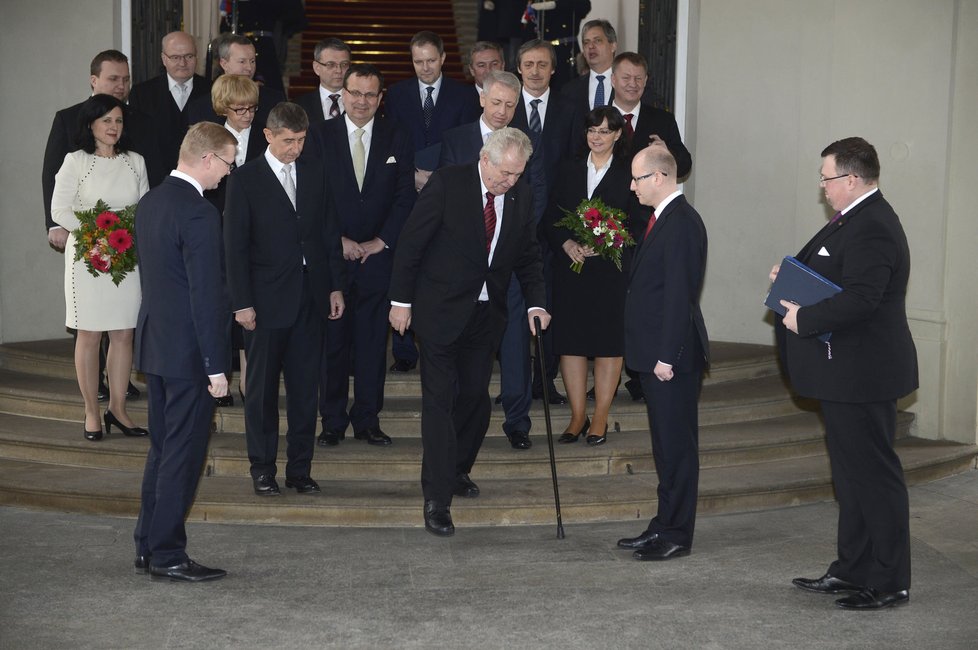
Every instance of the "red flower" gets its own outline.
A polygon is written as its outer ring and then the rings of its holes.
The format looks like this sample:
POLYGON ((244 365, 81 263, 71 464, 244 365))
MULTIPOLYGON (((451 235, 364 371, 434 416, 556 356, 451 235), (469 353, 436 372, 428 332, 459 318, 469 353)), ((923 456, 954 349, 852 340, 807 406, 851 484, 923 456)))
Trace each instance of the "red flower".
POLYGON ((106 211, 99 214, 96 219, 96 226, 102 230, 107 230, 119 222, 119 218, 118 215, 110 211, 106 211))
POLYGON ((584 212, 584 217, 590 221, 600 220, 601 215, 598 209, 594 208, 590 208, 584 212))
POLYGON ((129 231, 123 228, 120 228, 111 232, 108 238, 109 245, 117 251, 121 253, 131 248, 133 242, 129 231))
POLYGON ((91 252, 89 256, 89 260, 93 268, 101 272, 107 272, 110 268, 109 262, 103 258, 101 254, 97 250, 91 252))

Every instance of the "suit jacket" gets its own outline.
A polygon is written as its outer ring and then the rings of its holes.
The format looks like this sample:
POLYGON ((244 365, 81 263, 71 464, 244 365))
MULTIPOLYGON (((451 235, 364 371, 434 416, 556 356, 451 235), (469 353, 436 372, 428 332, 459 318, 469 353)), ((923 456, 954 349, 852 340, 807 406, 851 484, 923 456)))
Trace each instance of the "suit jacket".
POLYGON ((666 111, 647 104, 642 103, 637 123, 633 125, 634 133, 631 144, 631 156, 648 146, 649 138, 652 134, 658 135, 665 143, 675 158, 677 163, 679 179, 686 176, 691 172, 692 160, 691 155, 682 141, 676 120, 672 114, 666 111))
POLYGON ((163 167, 167 173, 177 166, 179 150, 188 127, 188 108, 193 101, 203 96, 210 97, 210 81, 199 75, 193 75, 193 86, 189 97, 182 110, 179 109, 170 92, 167 74, 163 74, 136 85, 130 91, 129 101, 130 107, 135 108, 148 115, 154 128, 163 167))
POLYGON ((529 188, 522 179, 505 196, 501 227, 491 266, 488 262, 486 237, 478 162, 438 169, 421 192, 402 232, 395 258, 389 296, 392 301, 412 304, 412 328, 425 340, 440 344, 449 344, 460 336, 474 309, 484 283, 489 293, 489 317, 493 319, 493 328, 501 338, 507 316, 507 293, 512 272, 516 274, 528 305, 546 305, 542 265, 532 214, 529 188))
POLYGON ((320 96, 319 86, 311 92, 304 94, 295 99, 295 103, 299 105, 306 111, 311 125, 327 121, 324 112, 320 96))
MULTIPOLYGON (((51 200, 54 192, 55 178, 67 154, 78 149, 77 141, 79 114, 84 101, 56 112, 45 148, 42 169, 42 190, 46 230, 57 226, 51 216, 51 200)), ((157 143, 150 118, 136 109, 128 109, 124 126, 124 131, 130 141, 132 151, 141 154, 146 164, 148 181, 151 187, 160 183, 170 170, 165 170, 157 143)))
POLYGON ((297 208, 294 208, 277 176, 263 155, 247 163, 230 174, 224 216, 224 234, 228 280, 233 312, 250 307, 255 309, 258 327, 281 328, 292 326, 301 306, 303 273, 307 273, 316 307, 325 319, 330 313, 330 292, 343 289, 344 268, 338 225, 323 167, 318 161, 300 157, 296 163, 297 208))
POLYGON ((916 351, 906 318, 905 297, 910 268, 910 255, 906 237, 896 214, 878 190, 834 223, 827 224, 795 257, 844 289, 839 294, 798 311, 799 336, 787 331, 780 320, 776 319, 780 349, 794 389, 801 395, 823 400, 855 403, 891 400, 907 395, 919 386, 916 351), (827 346, 814 336, 831 331, 831 360, 827 346))
MULTIPOLYGON (((253 123, 253 129, 257 128, 259 134, 264 129, 268 115, 273 107, 281 102, 287 101, 285 94, 279 90, 262 85, 260 85, 258 106, 253 123)), ((185 108, 190 125, 203 121, 209 121, 222 125, 226 119, 222 116, 218 116, 214 111, 209 92, 206 96, 202 96, 188 102, 185 108)))
POLYGON ((145 373, 180 379, 194 379, 202 376, 228 372, 230 346, 227 336, 229 308, 224 291, 220 216, 212 205, 200 196, 195 188, 184 180, 169 175, 161 184, 143 196, 137 207, 136 238, 142 296, 135 335, 134 365, 145 373))
POLYGON ((310 127, 304 154, 329 162, 328 180, 336 213, 339 218, 340 234, 358 242, 366 242, 378 236, 390 249, 371 256, 362 264, 358 261, 346 261, 347 288, 354 282, 386 291, 390 280, 393 256, 401 230, 415 202, 413 145, 407 132, 396 122, 378 116, 374 119, 362 190, 357 186, 348 137, 346 119, 341 117, 318 123, 310 127))
POLYGON ((570 132, 573 115, 572 106, 564 100, 556 91, 552 89, 549 99, 543 129, 539 136, 530 131, 526 107, 521 93, 511 125, 529 135, 535 149, 542 149, 544 172, 548 192, 553 189, 557 176, 557 170, 569 152, 570 132))
POLYGON ((410 132, 416 152, 442 141, 444 131, 479 118, 482 110, 469 85, 461 83, 443 75, 441 87, 431 120, 429 128, 425 129, 421 98, 418 81, 416 77, 397 82, 390 87, 385 95, 384 106, 385 115, 400 122, 410 132))
POLYGON ((699 302, 704 277, 707 251, 707 237, 704 224, 695 209, 681 195, 670 201, 646 238, 640 242, 632 259, 625 305, 625 361, 628 367, 640 372, 651 373, 657 361, 671 364, 676 372, 691 372, 703 367, 709 360, 708 338, 699 302))
MULTIPOLYGON (((565 83, 561 90, 561 96, 571 107, 574 114, 583 122, 584 116, 591 111, 589 91, 590 70, 586 73, 565 83)), ((606 104, 610 106, 614 99, 614 90, 610 84, 610 72, 605 80, 605 88, 606 104)))

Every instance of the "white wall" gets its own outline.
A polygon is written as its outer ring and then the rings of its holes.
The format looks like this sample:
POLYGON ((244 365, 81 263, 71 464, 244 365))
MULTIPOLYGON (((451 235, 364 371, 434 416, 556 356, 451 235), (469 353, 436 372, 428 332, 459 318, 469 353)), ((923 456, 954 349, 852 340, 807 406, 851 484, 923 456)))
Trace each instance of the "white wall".
POLYGON ((48 247, 44 228, 40 178, 45 145, 55 111, 83 100, 90 92, 88 67, 93 56, 101 50, 119 46, 118 0, 3 0, 4 25, 0 48, 0 60, 7 62, 0 76, 0 141, 5 142, 5 155, 0 158, 0 241, 4 242, 0 259, 0 341, 36 340, 66 336, 64 324, 63 256, 48 247))

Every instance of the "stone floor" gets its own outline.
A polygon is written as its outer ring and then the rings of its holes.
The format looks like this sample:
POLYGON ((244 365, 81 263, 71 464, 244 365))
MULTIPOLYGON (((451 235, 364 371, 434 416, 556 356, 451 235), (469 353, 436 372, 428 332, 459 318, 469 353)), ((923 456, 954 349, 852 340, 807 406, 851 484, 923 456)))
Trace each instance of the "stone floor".
POLYGON ((819 576, 833 556, 836 507, 828 503, 754 513, 701 517, 693 555, 661 564, 636 562, 613 546, 616 538, 643 530, 645 522, 576 525, 566 521, 566 539, 555 540, 555 527, 460 528, 453 539, 437 539, 421 529, 318 528, 195 524, 190 527, 190 554, 202 563, 228 569, 228 579, 196 585, 154 582, 132 573, 131 520, 0 508, 0 649, 29 648, 612 648, 978 648, 978 470, 911 488, 914 582, 909 606, 875 613, 845 612, 833 607, 833 597, 800 592, 788 582, 796 575, 819 576))

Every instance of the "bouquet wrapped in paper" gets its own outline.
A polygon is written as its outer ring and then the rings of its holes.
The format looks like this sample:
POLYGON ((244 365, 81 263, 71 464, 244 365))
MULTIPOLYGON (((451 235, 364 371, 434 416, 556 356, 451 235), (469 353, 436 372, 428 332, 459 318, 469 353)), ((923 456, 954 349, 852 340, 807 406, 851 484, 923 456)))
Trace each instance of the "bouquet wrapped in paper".
MULTIPOLYGON (((592 249, 601 257, 613 261, 620 271, 622 267, 622 252, 625 247, 635 245, 634 239, 624 226, 627 216, 624 211, 607 206, 601 199, 584 199, 574 211, 564 210, 565 216, 554 225, 569 229, 577 242, 592 249)), ((583 262, 573 262, 570 268, 579 274, 583 268, 583 262)))

